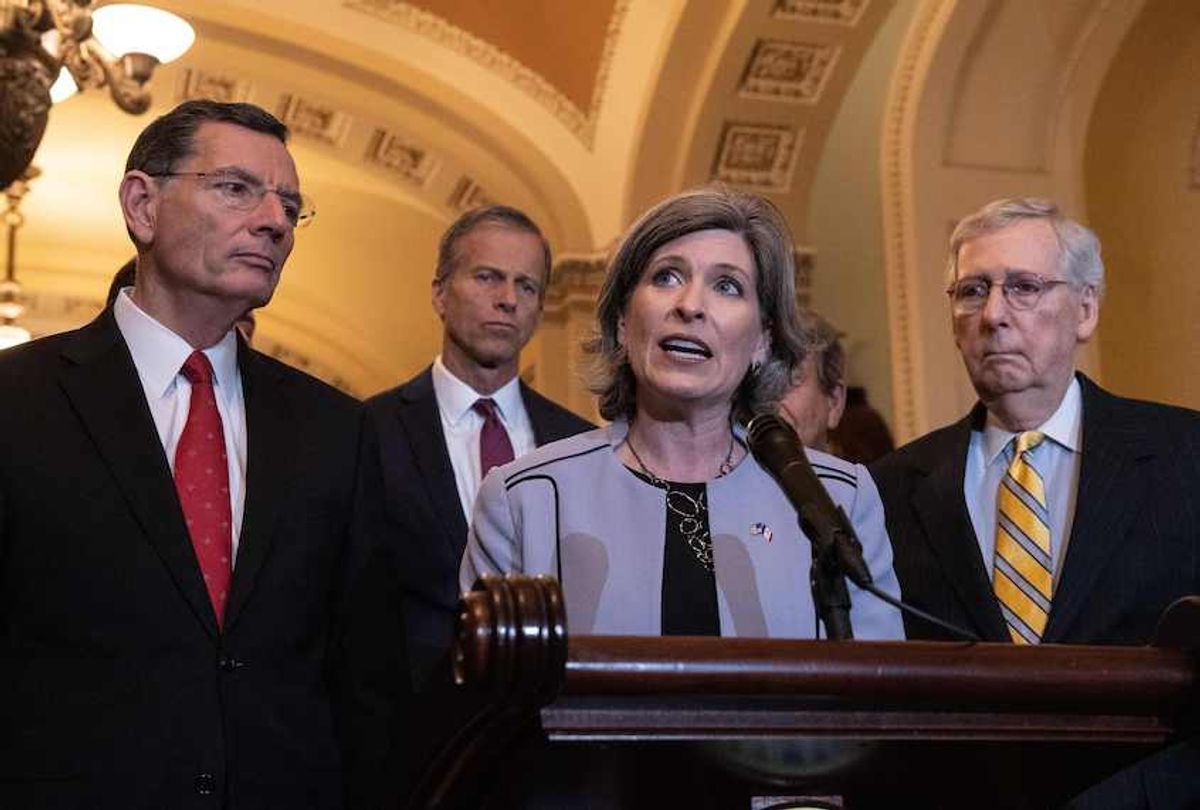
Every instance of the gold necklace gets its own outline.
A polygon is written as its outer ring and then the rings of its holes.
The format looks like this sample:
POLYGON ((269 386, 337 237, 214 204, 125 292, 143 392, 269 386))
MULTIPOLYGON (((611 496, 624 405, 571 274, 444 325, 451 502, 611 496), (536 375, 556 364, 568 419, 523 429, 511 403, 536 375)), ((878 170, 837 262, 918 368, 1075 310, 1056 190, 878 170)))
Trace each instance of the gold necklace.
MULTIPOLYGON (((652 484, 664 490, 667 509, 679 519, 677 526, 689 548, 705 570, 709 572, 714 571, 711 533, 707 526, 706 486, 697 497, 675 487, 649 469, 632 443, 631 437, 627 436, 626 444, 641 470, 650 480, 652 484)), ((717 478, 723 477, 731 471, 734 451, 734 438, 731 430, 729 451, 719 468, 717 478)))

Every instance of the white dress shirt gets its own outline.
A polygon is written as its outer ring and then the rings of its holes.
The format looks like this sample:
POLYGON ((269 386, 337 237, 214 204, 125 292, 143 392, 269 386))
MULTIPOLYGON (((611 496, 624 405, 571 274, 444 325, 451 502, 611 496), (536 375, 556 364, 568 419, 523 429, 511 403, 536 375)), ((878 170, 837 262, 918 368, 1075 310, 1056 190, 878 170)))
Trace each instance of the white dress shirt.
MULTIPOLYGON (((1057 587, 1073 522, 1081 462, 1082 438, 1082 400, 1078 379, 1073 379, 1056 411, 1037 429, 1047 438, 1031 451, 1031 462, 1044 481, 1051 531, 1051 558, 1054 562, 1053 581, 1057 587)), ((964 494, 985 567, 990 573, 993 562, 996 528, 996 498, 1011 458, 1005 451, 1017 434, 1004 429, 989 415, 984 429, 971 434, 964 479, 964 494)))
MULTIPOLYGON (((129 349, 146 397, 168 463, 173 473, 176 449, 187 420, 191 396, 191 385, 179 370, 194 350, 189 343, 138 307, 129 295, 132 289, 127 287, 120 292, 114 303, 114 314, 118 328, 129 349)), ((246 423, 244 398, 237 358, 237 339, 232 328, 218 344, 203 350, 213 367, 215 398, 223 429, 228 467, 232 522, 232 547, 235 563, 244 511, 246 456, 246 423)))
POLYGON ((432 365, 432 379, 446 445, 454 472, 459 497, 465 519, 469 522, 481 481, 480 436, 485 419, 471 408, 478 399, 490 397, 496 404, 499 417, 508 434, 516 458, 533 449, 536 445, 532 424, 521 396, 519 379, 515 377, 491 395, 480 394, 448 370, 439 355, 432 365))

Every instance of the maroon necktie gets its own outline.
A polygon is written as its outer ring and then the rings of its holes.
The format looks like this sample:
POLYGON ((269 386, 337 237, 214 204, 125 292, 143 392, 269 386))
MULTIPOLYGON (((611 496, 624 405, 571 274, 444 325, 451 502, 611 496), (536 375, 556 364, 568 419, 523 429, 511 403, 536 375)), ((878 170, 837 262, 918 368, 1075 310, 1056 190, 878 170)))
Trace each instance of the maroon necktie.
POLYGON ((482 398, 473 403, 473 410, 485 419, 480 435, 480 449, 481 477, 486 475, 491 468, 508 463, 514 459, 514 451, 507 432, 499 417, 494 399, 482 398))
POLYGON ((191 397, 187 420, 176 449, 174 473, 176 485, 191 540, 219 626, 222 622, 231 579, 232 529, 227 459, 222 424, 214 395, 212 366, 203 352, 194 351, 180 369, 191 385, 191 397))

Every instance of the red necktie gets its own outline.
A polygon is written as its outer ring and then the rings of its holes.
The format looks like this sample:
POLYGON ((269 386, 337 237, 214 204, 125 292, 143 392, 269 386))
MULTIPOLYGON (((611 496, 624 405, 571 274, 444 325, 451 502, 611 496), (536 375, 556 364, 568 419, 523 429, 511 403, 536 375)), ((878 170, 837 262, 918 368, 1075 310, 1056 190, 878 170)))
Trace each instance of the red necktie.
POLYGON ((176 486, 192 543, 219 626, 222 622, 231 579, 232 529, 227 460, 222 424, 215 400, 212 366, 203 352, 194 351, 183 365, 181 372, 191 385, 191 397, 187 420, 176 449, 174 470, 176 486))
POLYGON ((481 477, 486 475, 491 468, 508 463, 514 459, 514 452, 507 432, 499 417, 494 399, 483 398, 476 401, 472 407, 485 420, 480 434, 480 449, 481 477))

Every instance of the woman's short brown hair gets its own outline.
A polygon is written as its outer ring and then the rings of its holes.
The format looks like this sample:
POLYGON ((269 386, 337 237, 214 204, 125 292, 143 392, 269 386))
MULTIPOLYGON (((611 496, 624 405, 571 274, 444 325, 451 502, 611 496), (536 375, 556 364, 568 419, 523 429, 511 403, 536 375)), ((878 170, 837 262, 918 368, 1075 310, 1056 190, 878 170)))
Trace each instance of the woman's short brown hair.
POLYGON ((636 411, 636 384, 624 349, 618 341, 618 325, 633 292, 654 253, 664 245, 687 234, 710 229, 726 230, 742 236, 755 260, 757 297, 763 326, 769 331, 770 341, 767 360, 758 369, 749 369, 733 398, 732 408, 737 419, 747 420, 755 414, 770 409, 788 385, 791 367, 805 356, 806 343, 797 314, 792 241, 785 220, 776 207, 765 198, 717 185, 685 192, 660 202, 635 222, 621 240, 609 261, 597 308, 596 336, 584 347, 593 358, 590 389, 599 397, 599 412, 604 419, 632 418, 636 411))

